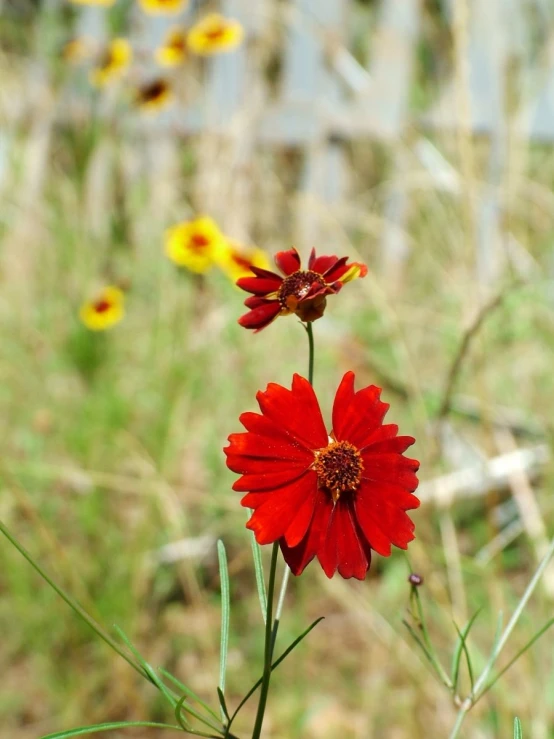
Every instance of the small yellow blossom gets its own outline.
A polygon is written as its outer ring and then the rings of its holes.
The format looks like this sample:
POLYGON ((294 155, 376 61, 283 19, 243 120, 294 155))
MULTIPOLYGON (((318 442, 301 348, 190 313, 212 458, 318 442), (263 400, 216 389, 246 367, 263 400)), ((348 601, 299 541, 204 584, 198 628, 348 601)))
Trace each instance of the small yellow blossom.
POLYGON ((186 59, 188 55, 187 50, 187 32, 183 27, 175 26, 168 30, 163 43, 155 52, 155 60, 162 66, 168 67, 177 66, 183 63, 186 59))
POLYGON ((155 112, 170 104, 173 98, 173 93, 168 83, 162 79, 156 79, 139 88, 136 95, 136 104, 143 110, 149 112, 155 112))
POLYGON ((176 14, 183 10, 188 4, 188 0, 140 0, 140 4, 144 12, 151 14, 176 14))
POLYGON ((128 68, 132 60, 132 49, 130 44, 125 38, 114 38, 110 43, 103 54, 97 66, 91 70, 90 77, 92 84, 98 87, 102 87, 121 76, 128 68))
POLYGON ((217 13, 210 13, 191 28, 187 37, 188 49, 199 55, 207 56, 230 51, 236 48, 242 42, 244 35, 244 29, 238 21, 232 19, 228 19, 217 13))
POLYGON ((118 287, 112 286, 107 286, 98 294, 94 300, 85 302, 81 307, 79 314, 81 322, 90 330, 95 331, 101 331, 109 329, 121 321, 124 316, 124 294, 118 287))
POLYGON ((241 277, 253 276, 250 267, 253 266, 262 269, 270 269, 270 263, 264 251, 255 247, 246 247, 236 241, 228 240, 225 247, 218 259, 218 265, 234 284, 241 277))
POLYGON ((76 37, 66 42, 61 49, 61 58, 71 64, 78 64, 88 59, 91 55, 93 42, 89 39, 85 37, 76 37))
POLYGON ((115 2, 115 0, 69 0, 73 3, 79 5, 84 5, 95 6, 108 7, 112 6, 115 2))
POLYGON ((206 272, 221 259, 221 255, 225 248, 225 239, 217 225, 212 219, 206 216, 200 216, 194 220, 177 224, 167 230, 165 236, 165 251, 167 256, 176 264, 197 273, 202 273, 206 272))

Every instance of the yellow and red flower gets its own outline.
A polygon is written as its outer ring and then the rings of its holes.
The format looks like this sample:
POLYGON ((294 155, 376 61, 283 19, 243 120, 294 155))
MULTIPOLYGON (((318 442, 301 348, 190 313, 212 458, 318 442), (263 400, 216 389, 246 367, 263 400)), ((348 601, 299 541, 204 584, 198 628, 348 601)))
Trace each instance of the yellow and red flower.
POLYGON ((93 84, 98 87, 102 87, 117 79, 123 75, 130 65, 132 60, 132 48, 129 42, 123 38, 115 38, 110 43, 104 52, 97 66, 92 69, 90 75, 90 79, 93 84))
POLYGON ((176 264, 197 273, 204 273, 221 260, 226 244, 224 236, 213 219, 206 216, 201 216, 193 220, 177 224, 166 231, 165 238, 165 251, 170 260, 176 264))
POLYGON ((255 247, 246 247, 238 242, 231 240, 227 240, 226 247, 221 253, 219 265, 222 270, 229 278, 235 284, 240 278, 252 275, 252 266, 262 269, 266 269, 270 266, 265 251, 255 247))
POLYGON ((185 28, 180 26, 175 26, 168 30, 162 45, 155 51, 155 59, 161 66, 168 67, 173 67, 181 64, 186 60, 188 55, 187 40, 187 32, 185 28))
POLYGON ((187 38, 188 48, 196 54, 206 56, 230 51, 239 46, 244 37, 244 29, 238 21, 226 18, 218 13, 212 13, 207 15, 190 29, 187 38))
POLYGON ((140 0, 140 4, 145 13, 161 15, 165 14, 177 14, 186 8, 188 4, 188 0, 140 0))
POLYGON ((124 316, 124 293, 117 286, 107 286, 96 296, 94 300, 85 302, 81 307, 79 314, 80 320, 89 330, 96 331, 101 331, 109 329, 121 321, 124 316))
POLYGON ((138 107, 145 111, 152 112, 158 111, 171 103, 173 99, 173 93, 168 83, 164 79, 160 78, 151 81, 138 89, 136 93, 136 103, 138 107))
POLYGON ((251 271, 255 276, 243 277, 237 281, 237 286, 254 295, 245 301, 245 305, 251 310, 238 320, 243 327, 260 331, 281 315, 296 314, 303 322, 312 322, 321 317, 325 310, 327 296, 338 293, 344 284, 358 277, 364 277, 367 273, 367 267, 360 263, 347 263, 347 257, 339 258, 335 256, 316 256, 315 250, 312 250, 306 271, 302 269, 300 257, 295 248, 275 254, 275 263, 284 276, 252 265, 251 271))
POLYGON ((372 549, 383 556, 390 556, 392 545, 405 549, 414 536, 414 524, 405 512, 419 507, 419 500, 412 494, 418 486, 417 472, 420 462, 402 455, 415 441, 411 436, 398 436, 398 426, 382 423, 389 406, 380 400, 380 388, 371 385, 355 393, 353 372, 346 372, 337 391, 332 412, 332 430, 328 436, 316 396, 310 383, 299 375, 294 375, 291 391, 277 384, 269 384, 266 391, 257 393, 261 414, 249 412, 241 415, 240 420, 246 429, 245 433, 230 434, 226 451, 228 468, 241 475, 232 488, 246 494, 240 503, 254 511, 246 527, 253 531, 259 544, 279 543, 285 560, 295 575, 299 575, 314 557, 318 559, 326 575, 331 578, 337 570, 341 577, 363 579, 369 569, 372 549))

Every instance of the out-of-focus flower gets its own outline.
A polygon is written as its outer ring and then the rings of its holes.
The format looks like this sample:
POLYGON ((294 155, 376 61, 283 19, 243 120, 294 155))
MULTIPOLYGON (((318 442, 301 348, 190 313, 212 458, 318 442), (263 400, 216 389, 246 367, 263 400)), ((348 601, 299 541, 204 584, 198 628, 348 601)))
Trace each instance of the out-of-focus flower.
POLYGON ((90 75, 91 83, 98 87, 101 87, 120 77, 127 70, 131 63, 132 59, 132 48, 129 42, 123 38, 117 38, 112 40, 104 52, 97 66, 92 69, 90 75))
POLYGON ((145 13, 152 14, 176 14, 182 11, 188 4, 188 0, 140 0, 140 4, 145 13))
POLYGON ((302 270, 300 256, 295 248, 275 254, 275 263, 284 276, 254 266, 250 267, 255 276, 245 277, 238 280, 237 285, 245 291, 254 294, 244 302, 250 310, 238 320, 243 327, 258 331, 264 328, 280 315, 296 314, 303 322, 312 322, 321 317, 325 310, 327 296, 338 293, 345 283, 367 274, 367 267, 360 263, 347 264, 347 257, 325 256, 316 257, 315 249, 311 251, 307 270, 302 270))
POLYGON ((255 247, 246 247, 235 241, 231 240, 227 240, 225 249, 221 253, 219 265, 222 270, 229 278, 232 282, 236 283, 241 277, 250 276, 252 275, 251 267, 254 266, 261 269, 267 269, 270 265, 267 257, 264 251, 255 247))
POLYGON ((79 315, 82 322, 89 330, 96 331, 101 331, 109 329, 121 321, 124 315, 124 294, 118 287, 112 286, 107 286, 98 294, 94 300, 85 302, 81 307, 79 315))
POLYGON ((229 435, 230 444, 225 450, 228 468, 242 476, 233 485, 234 490, 245 493, 241 503, 254 511, 246 526, 254 532, 258 544, 279 543, 285 560, 295 575, 299 575, 313 558, 317 557, 326 575, 331 578, 337 571, 342 577, 364 579, 370 564, 372 549, 384 556, 390 556, 392 545, 405 549, 414 536, 414 525, 405 511, 419 507, 419 501, 412 493, 418 486, 417 472, 419 463, 402 455, 415 440, 409 436, 398 436, 398 426, 391 424, 383 425, 383 420, 389 406, 380 400, 380 388, 371 385, 355 393, 353 372, 347 372, 337 390, 332 413, 332 430, 328 435, 315 393, 309 381, 294 374, 292 391, 273 383, 256 395, 262 414, 247 412, 239 417, 247 432, 229 435))
POLYGON ((218 226, 210 217, 201 216, 193 220, 177 224, 167 229, 165 236, 165 251, 170 260, 176 264, 197 273, 205 273, 216 263, 218 263, 225 248, 225 239, 218 226))
POLYGON ((196 54, 208 56, 233 50, 242 42, 244 35, 244 29, 238 21, 226 18, 218 13, 210 13, 191 28, 187 37, 187 42, 190 50, 196 54))
POLYGON ((92 55, 93 44, 92 40, 83 36, 71 39, 64 44, 61 50, 61 57, 67 62, 74 64, 78 64, 88 59, 92 55))
POLYGON ((116 0, 71 0, 69 1, 75 4, 80 5, 96 6, 107 7, 113 6, 116 0))
POLYGON ((152 81, 144 85, 137 90, 136 97, 136 103, 142 110, 150 112, 155 112, 163 108, 172 102, 173 98, 173 93, 168 83, 164 80, 160 78, 152 81))
POLYGON ((170 67, 177 66, 183 63, 186 59, 188 55, 187 46, 187 32, 184 27, 176 26, 168 30, 162 45, 155 51, 155 59, 161 66, 170 67))

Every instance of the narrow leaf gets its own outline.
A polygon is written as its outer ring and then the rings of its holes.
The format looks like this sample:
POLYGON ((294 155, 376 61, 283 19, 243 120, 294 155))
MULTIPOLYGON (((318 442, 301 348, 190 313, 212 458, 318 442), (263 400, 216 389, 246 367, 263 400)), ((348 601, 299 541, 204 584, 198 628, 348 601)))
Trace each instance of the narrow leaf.
MULTIPOLYGON (((445 682, 442 678, 441 672, 437 665, 435 661, 434 655, 430 652, 426 645, 419 636, 410 624, 405 620, 401 621, 406 627, 412 637, 421 649, 424 654, 432 667, 436 675, 441 682, 445 682)), ((450 684, 447 683, 447 684, 450 689, 450 684)))
POLYGON ((267 608, 267 597, 262 560, 261 549, 256 540, 253 532, 250 532, 253 557, 258 595, 264 623, 266 618, 267 608))
POLYGON ((217 544, 221 587, 221 605, 222 611, 221 634, 220 659, 219 688, 218 692, 224 695, 229 635, 230 607, 230 589, 227 559, 225 548, 222 541, 218 540, 217 544))
POLYGON ((479 684, 483 685, 486 681, 493 667, 498 655, 498 649, 502 635, 503 617, 502 611, 500 611, 497 619, 497 623, 493 645, 490 656, 478 680, 479 684))
POLYGON ((191 689, 180 681, 168 671, 163 668, 159 668, 159 672, 168 680, 179 689, 180 693, 189 698, 195 701, 205 709, 216 721, 219 721, 219 717, 216 712, 191 689))
POLYGON ((175 707, 175 712, 174 710, 175 717, 177 721, 184 730, 186 730, 189 728, 189 724, 185 717, 182 714, 184 706, 183 705, 187 698, 186 694, 180 698, 175 707))
POLYGON ((218 686, 217 691, 219 700, 222 713, 227 722, 231 719, 230 718, 225 699, 224 695, 220 688, 218 686))
POLYGON ((515 717, 514 722, 514 739, 523 739, 523 735, 522 730, 521 723, 518 717, 515 717))
POLYGON ((461 632, 456 624, 454 623, 455 628, 458 633, 458 637, 453 656, 451 674, 452 690, 455 692, 457 688, 462 651, 465 655, 472 689, 473 691, 473 672, 470 658, 466 642, 470 631, 477 617, 482 609, 478 609, 471 618, 461 632))
POLYGON ((113 722, 78 728, 46 735, 40 739, 66 739, 70 737, 78 736, 100 732, 136 727, 168 729, 181 732, 183 730, 178 726, 160 723, 141 721, 136 722, 113 722))

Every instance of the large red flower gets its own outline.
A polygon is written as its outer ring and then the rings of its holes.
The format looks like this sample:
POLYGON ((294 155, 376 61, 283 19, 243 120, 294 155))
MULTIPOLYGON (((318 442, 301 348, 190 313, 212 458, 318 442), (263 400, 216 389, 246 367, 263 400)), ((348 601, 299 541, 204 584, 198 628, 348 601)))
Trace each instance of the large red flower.
POLYGON ((405 511, 419 507, 419 500, 411 493, 417 488, 419 461, 404 457, 403 452, 415 442, 411 436, 397 436, 398 428, 395 424, 383 425, 383 420, 389 406, 380 400, 380 388, 372 385, 354 392, 354 372, 346 372, 337 391, 332 414, 332 431, 328 435, 315 394, 308 380, 294 374, 291 391, 277 384, 269 384, 266 391, 256 394, 262 415, 249 412, 241 415, 240 420, 247 432, 229 436, 230 445, 225 449, 228 468, 242 476, 233 485, 234 490, 247 493, 241 503, 254 511, 247 525, 254 533, 259 545, 279 541, 285 560, 295 575, 299 575, 316 555, 327 576, 331 578, 336 571, 345 578, 364 578, 369 567, 372 549, 384 556, 390 555, 392 545, 405 549, 414 536, 414 525, 405 511))
POLYGON ((275 263, 284 276, 254 266, 250 268, 255 276, 243 277, 236 282, 238 286, 253 295, 245 300, 245 305, 251 310, 238 320, 243 327, 258 331, 264 328, 280 315, 296 314, 303 322, 311 322, 321 317, 325 311, 327 295, 337 294, 344 284, 358 277, 364 277, 367 273, 367 267, 359 263, 347 263, 347 257, 339 258, 335 256, 317 256, 314 249, 311 253, 307 269, 303 270, 298 252, 294 248, 288 251, 278 252, 275 256, 275 263))

